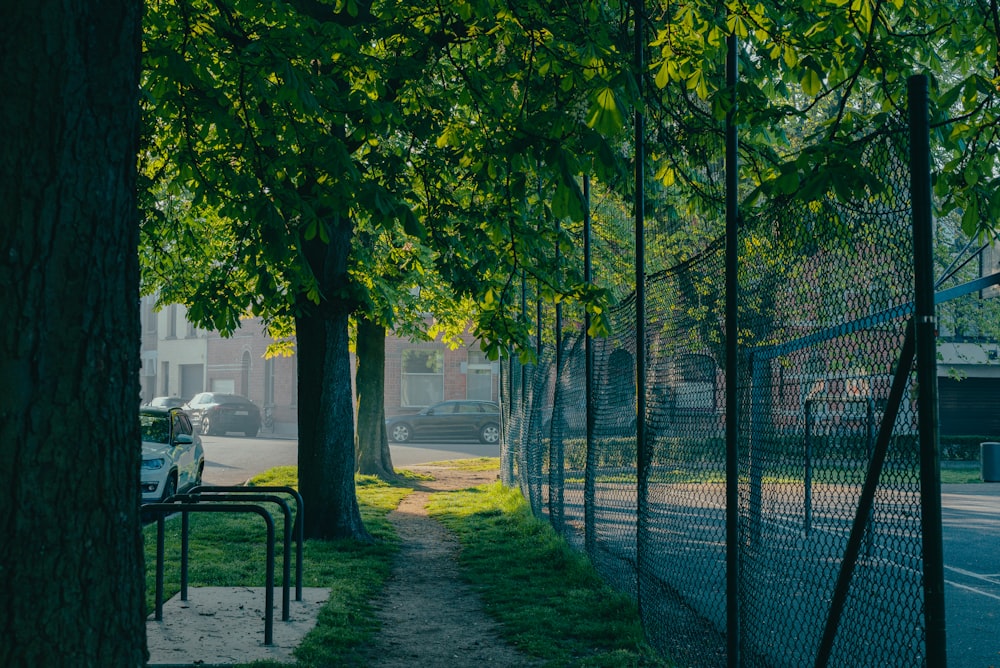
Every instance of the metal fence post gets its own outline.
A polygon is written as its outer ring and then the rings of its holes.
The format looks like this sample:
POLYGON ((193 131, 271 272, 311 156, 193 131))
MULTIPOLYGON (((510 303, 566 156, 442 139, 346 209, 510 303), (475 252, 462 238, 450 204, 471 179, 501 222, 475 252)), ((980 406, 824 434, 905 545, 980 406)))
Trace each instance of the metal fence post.
MULTIPOLYGON (((549 437, 549 514, 550 522, 557 532, 561 534, 563 529, 564 497, 564 449, 561 425, 556 422, 563 410, 560 404, 562 382, 563 360, 562 303, 557 301, 554 308, 554 331, 555 361, 553 414, 550 422, 551 426, 549 437)), ((561 256, 558 239, 560 228, 559 221, 557 217, 555 223, 556 239, 554 252, 557 275, 561 256)))
MULTIPOLYGON (((584 317, 585 337, 585 423, 586 455, 584 487, 584 537, 586 554, 593 556, 596 550, 595 494, 596 490, 596 454, 593 437, 594 419, 594 400, 593 385, 594 357, 593 342, 590 332, 591 319, 589 311, 585 311, 584 317)), ((584 215, 584 280, 587 285, 592 283, 591 245, 590 179, 588 175, 583 176, 583 189, 585 202, 584 215)))
POLYGON ((918 426, 920 449, 920 474, 924 583, 924 615, 926 626, 926 664, 932 666, 946 666, 942 522, 941 509, 936 362, 936 346, 933 265, 933 239, 928 106, 928 81, 926 75, 916 75, 908 80, 910 130, 911 136, 911 195, 914 239, 915 329, 918 399, 918 426))
POLYGON ((738 270, 738 227, 739 220, 738 197, 738 139, 735 122, 738 75, 738 42, 735 34, 727 37, 727 59, 726 63, 727 85, 731 93, 730 108, 726 117, 726 240, 725 275, 726 297, 725 389, 726 485, 726 552, 727 574, 726 590, 727 622, 727 657, 729 666, 739 666, 741 646, 739 598, 740 585, 739 580, 740 549, 739 542, 739 485, 738 372, 738 305, 739 293, 738 270))
POLYGON ((643 17, 645 11, 644 2, 639 2, 636 7, 634 23, 634 57, 639 102, 635 111, 635 277, 636 338, 635 345, 635 391, 637 483, 636 558, 636 587, 639 610, 643 615, 643 574, 646 570, 645 537, 648 521, 648 478, 650 461, 645 426, 646 337, 645 242, 645 126, 643 109, 645 68, 644 60, 645 28, 643 17))

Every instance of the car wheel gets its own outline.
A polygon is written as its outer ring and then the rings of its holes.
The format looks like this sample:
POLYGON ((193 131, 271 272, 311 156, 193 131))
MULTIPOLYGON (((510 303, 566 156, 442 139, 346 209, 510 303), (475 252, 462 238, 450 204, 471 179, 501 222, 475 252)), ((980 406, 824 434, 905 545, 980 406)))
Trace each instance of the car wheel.
POLYGON ((256 429, 254 430, 244 432, 245 436, 249 438, 254 438, 258 436, 259 430, 256 429))
POLYGON ((410 440, 411 434, 409 426, 404 423, 398 423, 393 425, 392 425, 390 433, 394 442, 405 442, 410 440))
POLYGON ((495 423, 490 423, 483 427, 480 432, 480 439, 483 443, 492 444, 498 443, 500 439, 500 434, 499 425, 495 423))
POLYGON ((175 495, 177 491, 177 480, 175 474, 171 473, 165 483, 163 493, 159 502, 166 502, 171 497, 175 495))
POLYGON ((201 424, 201 433, 204 435, 212 435, 212 428, 211 421, 207 415, 202 417, 201 424))

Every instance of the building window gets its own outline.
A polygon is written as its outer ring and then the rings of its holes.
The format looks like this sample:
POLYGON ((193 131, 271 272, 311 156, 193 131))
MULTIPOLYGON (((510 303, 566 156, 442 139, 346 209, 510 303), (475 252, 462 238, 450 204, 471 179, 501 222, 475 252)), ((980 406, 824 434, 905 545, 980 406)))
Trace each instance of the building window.
POLYGON ((156 333, 157 331, 158 315, 155 299, 151 297, 145 298, 146 314, 146 322, 147 324, 146 331, 152 333, 156 333))
POLYGON ((176 304, 170 304, 167 310, 167 333, 166 338, 173 339, 177 337, 177 313, 178 309, 176 304))
POLYGON ((443 372, 443 352, 439 350, 406 349, 402 351, 401 362, 402 369, 401 388, 401 407, 417 407, 428 406, 437 402, 443 400, 444 377, 443 372))
POLYGON ((472 400, 479 400, 492 401, 494 382, 493 367, 483 351, 469 349, 468 354, 468 361, 466 367, 466 398, 472 400))

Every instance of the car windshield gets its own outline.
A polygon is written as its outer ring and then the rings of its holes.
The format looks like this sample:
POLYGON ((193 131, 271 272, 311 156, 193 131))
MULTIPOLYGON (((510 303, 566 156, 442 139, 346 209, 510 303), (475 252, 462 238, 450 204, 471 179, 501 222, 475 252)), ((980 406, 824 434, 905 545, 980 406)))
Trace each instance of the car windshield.
POLYGON ((140 425, 143 441, 167 444, 169 442, 170 430, 169 420, 167 416, 161 416, 140 414, 140 425))
POLYGON ((175 397, 155 397, 149 404, 153 406, 168 407, 176 407, 183 404, 183 400, 175 397))

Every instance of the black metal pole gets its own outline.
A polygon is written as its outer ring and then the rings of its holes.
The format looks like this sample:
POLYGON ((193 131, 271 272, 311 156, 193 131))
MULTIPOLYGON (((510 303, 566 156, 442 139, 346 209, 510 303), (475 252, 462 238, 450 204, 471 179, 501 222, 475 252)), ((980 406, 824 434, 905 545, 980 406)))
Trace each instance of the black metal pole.
POLYGON ((157 516, 157 535, 156 550, 157 556, 155 580, 155 620, 159 621, 163 620, 164 569, 165 549, 164 550, 165 518, 165 512, 161 511, 157 516))
POLYGON ((182 518, 181 541, 181 562, 180 585, 180 600, 184 601, 188 600, 188 561, 190 518, 187 512, 181 513, 182 518))
POLYGON ((646 440, 645 418, 646 406, 644 384, 646 367, 645 314, 645 233, 644 224, 645 202, 645 162, 644 109, 644 31, 644 2, 640 1, 636 3, 634 33, 634 57, 638 98, 635 111, 635 261, 636 307, 635 380, 637 472, 637 524, 636 531, 637 599, 641 615, 643 611, 643 597, 642 574, 646 567, 645 540, 646 525, 648 520, 648 478, 650 459, 646 440))
MULTIPOLYGON (((586 462, 584 484, 585 548, 587 555, 593 555, 596 549, 595 521, 596 465, 596 454, 593 442, 593 428, 594 424, 593 407, 593 389, 594 353, 590 331, 591 321, 590 312, 586 311, 584 316, 585 336, 585 346, 586 462)), ((584 175, 583 185, 585 202, 584 217, 584 282, 589 286, 592 281, 591 246, 590 185, 589 175, 584 175)))
POLYGON ((807 536, 811 531, 812 505, 812 408, 814 402, 811 400, 806 400, 805 405, 805 413, 804 476, 804 532, 807 536))
MULTIPOLYGON (((518 451, 517 474, 522 483, 528 483, 528 478, 526 474, 525 467, 527 460, 526 451, 527 425, 530 419, 526 412, 527 402, 526 366, 519 361, 518 367, 519 379, 519 404, 518 408, 519 414, 518 451)), ((527 283, 526 270, 521 269, 521 284, 520 315, 526 331, 528 322, 527 289, 527 283)), ((511 467, 513 472, 514 465, 512 463, 511 467)), ((522 490, 526 488, 520 485, 522 490)))
POLYGON ((738 41, 734 34, 727 38, 726 78, 731 97, 730 108, 726 117, 726 245, 725 274, 726 296, 726 381, 726 493, 727 627, 726 631, 728 665, 734 667, 740 665, 740 649, 741 643, 739 593, 740 560, 739 535, 739 482, 738 419, 739 413, 737 388, 738 378, 738 306, 739 300, 738 265, 738 227, 739 219, 738 196, 738 138, 735 119, 738 76, 738 41))
MULTIPOLYGON (((550 522, 557 532, 561 534, 563 529, 564 491, 564 450, 561 432, 557 434, 556 411, 562 412, 562 407, 554 404, 549 437, 549 504, 550 522)), ((554 325, 554 335, 555 353, 554 396, 556 400, 562 399, 560 389, 563 363, 562 308, 562 300, 557 300, 554 309, 555 320, 554 325)), ((561 255, 559 245, 560 222, 558 217, 555 221, 556 238, 554 254, 557 276, 558 278, 561 255)))
POLYGON ((928 102, 928 81, 926 75, 916 75, 908 79, 911 144, 911 195, 914 239, 915 331, 918 398, 918 429, 920 448, 920 475, 922 518, 924 586, 924 618, 926 626, 926 666, 946 667, 946 653, 943 554, 936 363, 936 326, 934 302, 932 196, 931 191, 928 102))

